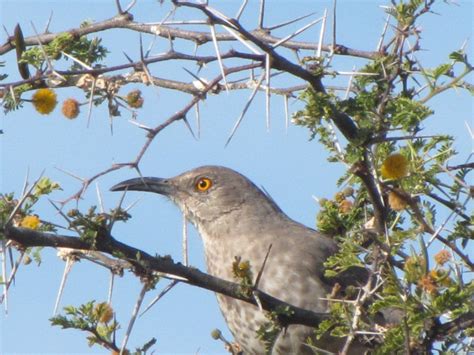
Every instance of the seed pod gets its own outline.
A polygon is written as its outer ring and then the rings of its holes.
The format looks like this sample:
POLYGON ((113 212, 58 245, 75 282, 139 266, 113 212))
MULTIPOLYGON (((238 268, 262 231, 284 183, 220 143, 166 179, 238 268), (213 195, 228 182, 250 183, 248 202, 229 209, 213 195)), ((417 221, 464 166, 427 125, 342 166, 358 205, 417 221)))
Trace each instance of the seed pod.
POLYGON ((15 27, 14 32, 14 42, 16 53, 18 69, 21 76, 25 80, 30 78, 30 74, 28 66, 28 64, 20 61, 22 57, 22 55, 26 48, 24 40, 24 37, 21 28, 19 24, 18 23, 15 27))

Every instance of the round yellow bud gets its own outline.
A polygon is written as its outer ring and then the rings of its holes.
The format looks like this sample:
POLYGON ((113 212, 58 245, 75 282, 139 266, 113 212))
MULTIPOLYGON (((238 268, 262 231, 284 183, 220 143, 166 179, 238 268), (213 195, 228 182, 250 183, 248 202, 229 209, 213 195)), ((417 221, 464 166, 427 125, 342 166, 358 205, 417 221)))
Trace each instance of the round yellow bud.
POLYGON ((381 174, 383 178, 388 179, 399 179, 407 175, 408 171, 408 161, 406 157, 401 154, 397 153, 391 155, 386 158, 381 167, 381 174))
POLYGON ((34 215, 30 215, 26 216, 21 220, 20 225, 21 227, 35 230, 38 229, 39 226, 41 222, 40 221, 38 217, 34 215))
POLYGON ((32 98, 33 105, 38 113, 46 115, 52 112, 55 108, 57 104, 57 98, 56 93, 51 89, 47 88, 37 89, 32 98))

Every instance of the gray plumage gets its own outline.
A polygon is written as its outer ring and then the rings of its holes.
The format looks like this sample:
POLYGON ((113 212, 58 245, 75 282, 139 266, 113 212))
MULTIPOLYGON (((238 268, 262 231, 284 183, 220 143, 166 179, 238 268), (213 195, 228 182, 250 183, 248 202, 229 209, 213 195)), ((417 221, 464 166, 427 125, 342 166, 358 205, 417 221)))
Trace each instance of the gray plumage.
MULTIPOLYGON (((174 201, 196 227, 203 240, 208 273, 229 281, 235 281, 232 270, 232 263, 236 256, 249 261, 255 278, 262 266, 270 245, 272 246, 258 286, 260 290, 292 305, 317 312, 327 311, 327 303, 323 300, 331 292, 332 284, 324 278, 324 263, 328 257, 337 251, 337 245, 332 239, 289 218, 281 210, 273 201, 246 177, 230 169, 217 166, 203 166, 169 179, 153 178, 138 178, 125 181, 114 186, 112 190, 130 190, 149 191, 164 195, 174 201)), ((256 338, 256 332, 261 324, 268 321, 264 314, 255 306, 218 294, 217 298, 223 315, 236 341, 246 354, 261 354, 265 352, 264 344, 256 338)), ((301 325, 291 325, 280 333, 272 349, 272 354, 292 354, 313 353, 304 343, 308 336, 314 335, 314 329, 301 325)), ((332 351, 339 351, 343 342, 332 340, 322 342, 317 346, 332 351)), ((361 352, 354 348, 351 353, 361 352)))

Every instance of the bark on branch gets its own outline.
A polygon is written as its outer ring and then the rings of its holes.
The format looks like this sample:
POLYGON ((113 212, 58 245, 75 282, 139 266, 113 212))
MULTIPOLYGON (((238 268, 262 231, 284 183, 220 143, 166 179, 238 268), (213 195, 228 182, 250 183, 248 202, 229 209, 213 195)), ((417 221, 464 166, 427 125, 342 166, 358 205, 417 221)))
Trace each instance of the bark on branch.
MULTIPOLYGON (((136 272, 150 274, 154 272, 169 274, 185 279, 182 282, 215 292, 259 306, 255 299, 244 294, 239 284, 227 281, 202 272, 195 268, 185 266, 178 262, 174 262, 171 258, 158 256, 154 257, 142 250, 130 246, 115 239, 105 231, 99 234, 93 245, 77 237, 46 233, 19 227, 10 226, 3 228, 0 232, 5 235, 6 239, 15 242, 21 247, 39 247, 66 248, 82 250, 100 251, 131 263, 134 267, 136 272)), ((330 317, 325 313, 318 313, 295 307, 258 290, 254 291, 259 300, 263 309, 267 311, 271 311, 283 306, 289 310, 288 314, 281 315, 279 320, 283 325, 296 324, 301 324, 314 327, 318 326, 321 321, 330 317)))

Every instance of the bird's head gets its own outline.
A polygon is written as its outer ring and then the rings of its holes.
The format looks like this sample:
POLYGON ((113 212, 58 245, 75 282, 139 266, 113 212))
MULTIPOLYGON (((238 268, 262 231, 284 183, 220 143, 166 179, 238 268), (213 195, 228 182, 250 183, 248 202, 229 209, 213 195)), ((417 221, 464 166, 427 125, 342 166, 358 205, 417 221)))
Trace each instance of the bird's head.
POLYGON ((235 171, 228 168, 217 166, 204 166, 189 171, 172 178, 140 177, 121 182, 111 188, 112 191, 141 191, 154 192, 166 196, 177 204, 180 208, 195 225, 213 223, 223 216, 229 216, 240 211, 244 210, 249 214, 254 207, 261 210, 279 211, 279 207, 248 179, 235 171))

